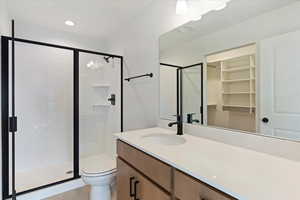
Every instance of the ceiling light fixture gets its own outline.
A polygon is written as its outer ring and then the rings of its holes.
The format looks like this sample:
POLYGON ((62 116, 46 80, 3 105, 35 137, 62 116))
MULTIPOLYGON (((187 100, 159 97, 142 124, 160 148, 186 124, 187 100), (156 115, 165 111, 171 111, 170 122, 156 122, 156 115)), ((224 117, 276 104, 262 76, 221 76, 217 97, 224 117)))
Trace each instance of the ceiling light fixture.
POLYGON ((219 11, 227 7, 228 2, 232 1, 230 0, 177 0, 176 9, 176 14, 179 15, 187 16, 190 20, 195 21, 201 20, 203 16, 211 11, 219 11))
POLYGON ((65 21, 65 24, 69 26, 74 26, 76 24, 72 21, 70 20, 66 20, 68 21, 65 21))
POLYGON ((185 15, 187 12, 188 11, 188 7, 187 0, 177 0, 176 9, 176 14, 179 15, 185 15))

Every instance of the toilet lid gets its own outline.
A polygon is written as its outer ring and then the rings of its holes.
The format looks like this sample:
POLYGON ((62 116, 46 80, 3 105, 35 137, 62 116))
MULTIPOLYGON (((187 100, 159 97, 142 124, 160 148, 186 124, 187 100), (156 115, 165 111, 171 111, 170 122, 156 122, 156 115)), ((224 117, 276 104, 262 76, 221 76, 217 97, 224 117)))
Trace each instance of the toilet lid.
POLYGON ((97 156, 94 156, 83 159, 82 158, 81 166, 81 170, 83 174, 90 175, 104 175, 114 173, 116 170, 116 158, 111 157, 106 155, 101 155, 97 156))

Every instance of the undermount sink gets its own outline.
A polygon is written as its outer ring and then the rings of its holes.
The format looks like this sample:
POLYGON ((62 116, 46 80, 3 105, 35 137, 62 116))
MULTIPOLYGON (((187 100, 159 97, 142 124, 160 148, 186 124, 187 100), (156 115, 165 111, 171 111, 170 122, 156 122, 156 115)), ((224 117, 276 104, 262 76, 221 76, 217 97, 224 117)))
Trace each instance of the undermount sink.
POLYGON ((176 135, 160 134, 150 134, 142 137, 142 140, 147 142, 155 144, 168 145, 177 145, 184 144, 186 141, 186 139, 181 136, 176 135))

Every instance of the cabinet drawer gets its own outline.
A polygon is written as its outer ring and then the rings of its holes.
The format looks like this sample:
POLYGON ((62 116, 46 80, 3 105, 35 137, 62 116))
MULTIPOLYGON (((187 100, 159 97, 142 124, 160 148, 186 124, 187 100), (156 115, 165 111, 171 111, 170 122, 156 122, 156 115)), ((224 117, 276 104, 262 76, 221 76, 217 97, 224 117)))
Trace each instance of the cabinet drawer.
POLYGON ((178 199, 183 200, 231 200, 236 199, 220 191, 216 190, 216 189, 189 176, 177 170, 175 170, 174 175, 174 181, 175 181, 174 185, 175 195, 178 199))
POLYGON ((120 157, 140 171, 150 179, 165 189, 166 191, 171 192, 171 167, 156 159, 148 155, 143 152, 138 150, 131 146, 119 140, 118 139, 117 150, 118 156, 120 157))
POLYGON ((158 187, 142 175, 128 165, 123 161, 119 158, 117 161, 118 172, 117 173, 117 196, 118 200, 132 200, 134 199, 134 195, 129 195, 136 193, 136 199, 145 200, 169 200, 172 198, 171 197, 158 187))

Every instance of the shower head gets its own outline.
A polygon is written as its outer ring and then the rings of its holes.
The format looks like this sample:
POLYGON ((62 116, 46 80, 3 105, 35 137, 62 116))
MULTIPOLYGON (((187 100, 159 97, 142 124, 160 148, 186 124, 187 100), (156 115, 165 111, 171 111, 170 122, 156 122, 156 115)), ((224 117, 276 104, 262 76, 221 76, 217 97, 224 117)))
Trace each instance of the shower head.
POLYGON ((108 57, 103 57, 107 64, 108 62, 109 64, 109 59, 113 57, 110 56, 106 56, 108 57))

